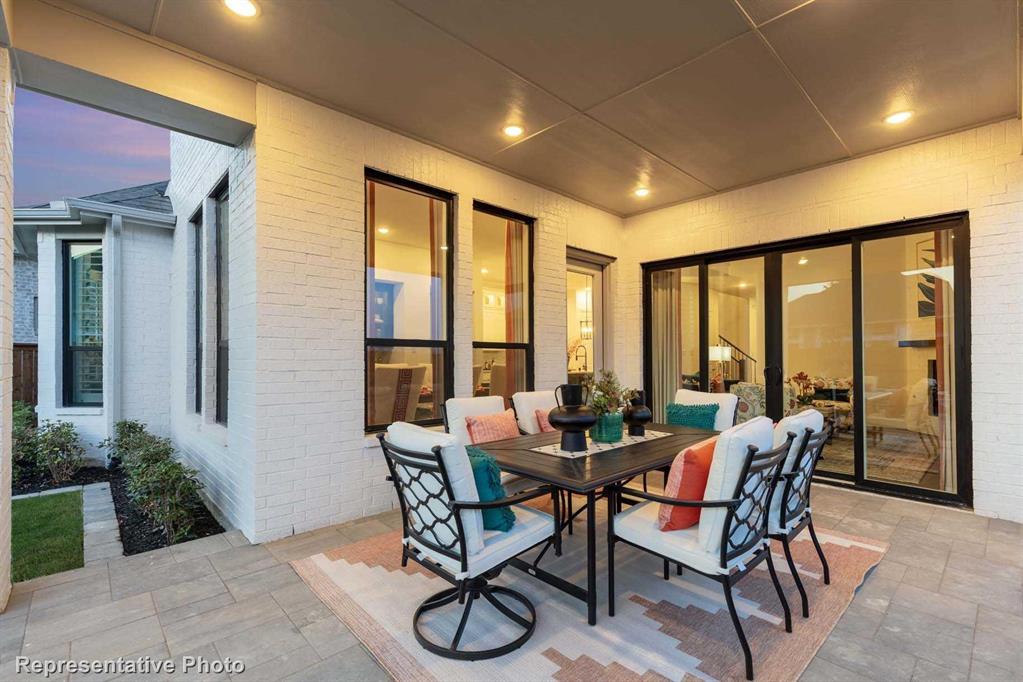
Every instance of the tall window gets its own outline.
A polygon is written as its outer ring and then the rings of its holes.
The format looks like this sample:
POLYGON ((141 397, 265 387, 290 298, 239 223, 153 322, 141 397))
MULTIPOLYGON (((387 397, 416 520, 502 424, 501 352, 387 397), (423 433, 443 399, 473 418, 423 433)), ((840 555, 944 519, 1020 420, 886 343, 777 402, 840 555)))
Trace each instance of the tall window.
POLYGON ((203 285, 203 271, 205 266, 203 250, 203 230, 201 216, 192 221, 194 244, 193 258, 194 262, 194 354, 195 358, 194 375, 194 409, 195 413, 201 413, 202 407, 203 345, 203 303, 205 291, 203 285))
POLYGON ((533 379, 532 314, 532 220, 476 202, 473 217, 473 312, 474 330, 473 353, 473 395, 501 395, 508 404, 513 393, 532 389, 533 379))
POLYGON ((228 419, 229 335, 229 211, 229 197, 226 189, 216 197, 216 233, 216 361, 216 422, 227 425, 228 419))
POLYGON ((64 331, 63 374, 64 404, 68 406, 101 406, 103 402, 103 262, 101 241, 89 242, 64 242, 63 254, 64 270, 64 331))
POLYGON ((452 194, 367 170, 366 185, 366 398, 365 422, 367 430, 379 429, 395 421, 435 424, 440 422, 440 406, 452 393, 452 330, 450 312, 452 253, 450 249, 453 227, 452 194))

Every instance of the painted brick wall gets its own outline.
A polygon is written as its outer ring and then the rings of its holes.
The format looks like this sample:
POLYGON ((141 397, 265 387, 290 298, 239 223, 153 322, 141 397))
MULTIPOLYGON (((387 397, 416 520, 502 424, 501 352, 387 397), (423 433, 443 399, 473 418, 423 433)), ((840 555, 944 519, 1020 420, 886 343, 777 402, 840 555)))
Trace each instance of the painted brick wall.
POLYGON ((122 330, 120 367, 121 411, 119 418, 141 420, 155 433, 162 436, 170 436, 170 339, 173 333, 170 316, 171 257, 174 234, 168 229, 133 225, 126 223, 121 234, 121 257, 122 279, 121 306, 122 330))
POLYGON ((13 119, 14 85, 11 79, 11 64, 8 50, 0 48, 0 610, 6 608, 11 588, 11 428, 9 421, 12 408, 12 392, 13 272, 13 119))
POLYGON ((615 255, 621 219, 442 151, 262 85, 258 91, 256 153, 258 173, 256 186, 258 303, 256 397, 257 401, 256 538, 264 540, 351 519, 391 508, 393 495, 378 448, 366 445, 363 428, 364 249, 364 166, 370 166, 457 193, 455 304, 455 394, 471 393, 472 199, 478 199, 538 218, 535 266, 537 351, 535 372, 537 386, 552 386, 565 380, 565 243, 615 255))
POLYGON ((641 262, 968 209, 971 234, 973 418, 973 466, 976 511, 985 515, 1023 520, 1023 278, 1023 173, 1019 120, 994 124, 633 217, 625 221, 625 241, 630 247, 620 269, 620 308, 623 312, 623 367, 626 380, 636 382, 642 374, 641 262))
POLYGON ((37 342, 35 307, 37 292, 37 265, 35 260, 15 255, 14 262, 14 343, 32 344, 37 342))
MULTIPOLYGON (((184 460, 199 470, 208 504, 225 525, 238 528, 253 538, 254 508, 253 470, 256 454, 253 442, 253 378, 255 363, 254 303, 255 293, 254 183, 255 179, 254 145, 252 140, 235 149, 171 132, 171 182, 167 190, 178 219, 174 237, 171 275, 170 392, 171 434, 184 460), (215 423, 212 379, 215 367, 215 329, 213 277, 211 266, 205 272, 206 309, 204 334, 206 388, 202 415, 194 412, 194 375, 196 359, 194 349, 194 228, 189 221, 229 170, 231 209, 229 234, 230 300, 229 316, 231 361, 229 384, 230 406, 230 429, 215 423)), ((212 248, 206 252, 212 265, 212 248)))

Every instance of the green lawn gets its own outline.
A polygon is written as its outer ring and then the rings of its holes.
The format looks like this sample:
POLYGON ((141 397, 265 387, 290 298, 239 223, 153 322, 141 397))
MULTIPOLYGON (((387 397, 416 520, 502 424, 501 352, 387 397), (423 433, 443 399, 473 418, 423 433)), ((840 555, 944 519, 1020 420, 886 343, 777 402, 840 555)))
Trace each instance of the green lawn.
POLYGON ((83 536, 82 495, 80 491, 20 499, 12 501, 12 581, 18 582, 83 566, 83 536))

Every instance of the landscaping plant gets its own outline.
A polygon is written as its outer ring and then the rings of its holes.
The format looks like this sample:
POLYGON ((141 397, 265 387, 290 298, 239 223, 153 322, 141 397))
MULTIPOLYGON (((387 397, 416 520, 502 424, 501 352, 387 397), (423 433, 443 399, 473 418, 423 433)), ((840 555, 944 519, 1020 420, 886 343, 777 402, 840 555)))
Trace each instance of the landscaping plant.
POLYGON ((15 481, 37 468, 37 435, 36 431, 37 421, 35 410, 33 406, 21 401, 13 401, 12 441, 13 477, 15 481))
POLYGON ((599 378, 595 381, 591 378, 584 382, 588 392, 589 403, 594 413, 598 416, 620 412, 637 393, 634 389, 624 389, 613 370, 601 370, 599 378))
POLYGON ((70 422, 60 421, 55 422, 46 420, 39 428, 36 434, 36 460, 39 465, 48 469, 54 482, 61 483, 71 479, 84 464, 85 449, 82 444, 74 424, 70 422))
POLYGON ((145 426, 142 422, 134 420, 122 420, 115 424, 115 435, 102 441, 99 446, 107 450, 109 460, 113 463, 122 461, 126 453, 130 453, 134 448, 134 444, 141 439, 151 437, 146 430, 145 426))

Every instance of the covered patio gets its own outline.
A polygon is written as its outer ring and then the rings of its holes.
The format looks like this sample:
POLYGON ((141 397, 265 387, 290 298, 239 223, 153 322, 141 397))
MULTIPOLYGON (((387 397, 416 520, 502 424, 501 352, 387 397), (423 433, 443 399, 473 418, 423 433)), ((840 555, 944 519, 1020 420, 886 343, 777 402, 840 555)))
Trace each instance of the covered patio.
MULTIPOLYGON (((0 0, 0 322, 14 319, 14 252, 38 254, 38 418, 77 424, 94 445, 95 464, 110 466, 110 439, 125 425, 148 431, 167 465, 187 472, 217 534, 126 557, 105 495, 103 550, 85 551, 83 568, 11 584, 11 352, 0 364, 0 678, 67 679, 1013 680, 1023 678, 1023 276, 1023 86, 1020 0, 657 0, 643 7, 610 0, 523 3, 398 0, 0 0), (29 90, 169 129, 169 178, 159 185, 160 212, 105 213, 93 194, 13 209, 14 99, 29 90)), ((13 347, 11 324, 2 324, 0 346, 13 347)))

